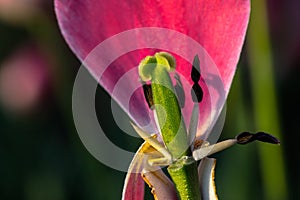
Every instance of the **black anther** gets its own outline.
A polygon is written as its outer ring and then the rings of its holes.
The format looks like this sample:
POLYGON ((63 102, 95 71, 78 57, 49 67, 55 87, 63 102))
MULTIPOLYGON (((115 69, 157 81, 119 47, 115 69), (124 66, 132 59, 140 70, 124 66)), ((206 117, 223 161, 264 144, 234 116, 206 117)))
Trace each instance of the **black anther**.
POLYGON ((152 107, 154 104, 152 92, 152 89, 151 84, 143 84, 143 89, 145 98, 147 102, 149 108, 152 109, 152 107))
POLYGON ((191 79, 192 79, 194 83, 198 83, 198 80, 199 82, 201 76, 200 69, 200 62, 197 54, 194 58, 192 69, 191 74, 191 79))
POLYGON ((239 144, 247 144, 254 141, 259 141, 274 144, 280 144, 280 141, 275 137, 274 136, 264 132, 258 132, 254 134, 247 132, 243 132, 236 136, 237 142, 239 144))
POLYGON ((202 101, 203 97, 203 91, 199 84, 197 83, 195 83, 192 87, 191 91, 191 95, 193 100, 193 102, 198 103, 202 101))
POLYGON ((185 104, 185 96, 181 81, 179 76, 177 75, 179 74, 175 74, 174 78, 176 79, 176 85, 174 86, 176 94, 177 95, 180 107, 183 108, 185 104))

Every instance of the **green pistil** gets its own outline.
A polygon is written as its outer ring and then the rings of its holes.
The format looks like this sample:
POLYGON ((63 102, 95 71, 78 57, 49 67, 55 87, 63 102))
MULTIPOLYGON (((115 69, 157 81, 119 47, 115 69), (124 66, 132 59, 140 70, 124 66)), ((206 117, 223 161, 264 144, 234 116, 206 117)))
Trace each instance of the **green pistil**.
POLYGON ((151 81, 152 93, 153 100, 158 124, 164 141, 168 149, 172 155, 174 159, 177 159, 188 154, 187 150, 188 148, 188 144, 186 128, 182 117, 180 107, 178 103, 177 97, 168 71, 173 71, 175 68, 175 61, 173 57, 169 54, 165 53, 158 53, 153 57, 148 56, 140 63, 139 70, 140 76, 143 81, 151 81))
POLYGON ((168 171, 173 181, 177 191, 179 199, 198 200, 200 199, 200 189, 198 179, 197 166, 197 162, 187 163, 179 161, 186 156, 191 156, 191 152, 189 146, 186 128, 172 81, 170 77, 169 72, 174 70, 176 65, 175 59, 170 54, 163 52, 157 53, 152 57, 148 56, 139 64, 139 74, 142 81, 145 82, 150 81, 151 83, 152 96, 158 125, 164 142, 168 150, 173 157, 174 163, 168 167, 168 171))

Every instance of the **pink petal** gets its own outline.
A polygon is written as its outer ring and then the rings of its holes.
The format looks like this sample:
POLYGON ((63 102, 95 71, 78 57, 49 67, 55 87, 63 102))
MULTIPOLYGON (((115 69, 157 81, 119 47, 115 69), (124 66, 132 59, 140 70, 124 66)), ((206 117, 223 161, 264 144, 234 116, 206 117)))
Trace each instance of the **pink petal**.
POLYGON ((143 154, 143 150, 147 144, 145 141, 140 147, 139 149, 132 160, 126 176, 123 189, 122 200, 143 200, 144 198, 144 180, 142 179, 141 172, 143 171, 144 165, 143 154))
POLYGON ((134 157, 131 163, 126 176, 123 191, 122 200, 140 200, 144 199, 144 179, 151 188, 153 194, 156 198, 154 199, 177 199, 177 194, 174 186, 170 179, 168 178, 160 168, 156 167, 149 166, 148 161, 149 156, 154 157, 161 156, 161 154, 157 151, 149 144, 145 141, 140 147, 134 157))
POLYGON ((125 181, 123 192, 122 200, 144 200, 144 181, 141 176, 141 174, 135 173, 127 173, 127 175, 125 181))
POLYGON ((155 197, 155 199, 159 200, 163 200, 167 199, 172 200, 176 200, 178 199, 174 184, 173 183, 163 172, 162 170, 158 170, 156 171, 152 171, 144 173, 143 172, 143 177, 146 182, 147 182, 149 186, 152 190, 151 192, 155 197))
MULTIPOLYGON (((122 40, 115 42, 113 46, 107 46, 105 51, 98 52, 90 58, 88 56, 97 45, 114 35, 127 30, 143 27, 159 27, 171 29, 187 35, 202 45, 206 50, 216 65, 221 77, 221 82, 215 92, 213 84, 201 82, 206 94, 200 105, 200 112, 198 136, 206 134, 202 137, 207 137, 224 103, 229 90, 239 57, 245 35, 249 17, 250 7, 249 0, 232 0, 222 1, 212 0, 186 1, 182 0, 174 2, 170 1, 147 0, 141 1, 120 1, 112 0, 108 1, 92 0, 88 1, 78 0, 55 0, 55 8, 59 25, 66 40, 74 52, 82 61, 86 59, 85 64, 93 75, 99 82, 113 97, 135 122, 142 127, 148 124, 152 118, 143 96, 141 88, 137 89, 134 87, 139 84, 136 71, 126 78, 120 88, 118 93, 113 93, 114 88, 121 77, 138 65, 139 61, 146 55, 157 50, 153 49, 130 52, 118 58, 111 59, 111 52, 122 52, 130 45, 136 44, 149 43, 140 30, 133 34, 134 40, 130 41, 122 40), (130 100, 129 107, 125 99, 127 90, 136 89, 130 100), (104 71, 103 63, 111 65, 104 71), (208 84, 206 89, 204 84, 208 84)), ((179 50, 185 51, 191 60, 195 54, 194 48, 184 45, 184 40, 175 40, 172 34, 163 37, 159 34, 151 38, 151 42, 162 46, 171 47, 183 44, 179 50)), ((190 84, 190 64, 176 55, 178 66, 177 70, 190 84)), ((193 103, 187 102, 183 112, 188 125, 193 103)), ((186 95, 188 97, 190 88, 185 89, 186 95)), ((149 132, 156 129, 148 128, 149 132)))

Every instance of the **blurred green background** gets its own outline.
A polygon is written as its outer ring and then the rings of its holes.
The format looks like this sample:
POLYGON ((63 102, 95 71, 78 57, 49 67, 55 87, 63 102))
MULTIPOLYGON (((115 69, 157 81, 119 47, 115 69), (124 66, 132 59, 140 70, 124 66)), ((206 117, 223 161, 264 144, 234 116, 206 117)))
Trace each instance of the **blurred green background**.
MULTIPOLYGON (((71 107, 72 86, 80 63, 67 46, 59 31, 54 14, 52 0, 44 1, 32 0, 26 3, 14 0, 8 1, 0 0, 0 131, 1 135, 0 150, 0 199, 50 200, 79 199, 91 200, 108 199, 120 199, 125 173, 117 171, 103 165, 90 155, 81 142, 77 134, 73 123, 71 107)), ((300 120, 300 81, 299 77, 300 73, 300 2, 296 0, 268 0, 267 2, 256 0, 252 2, 252 13, 248 32, 236 75, 227 102, 227 115, 225 127, 221 139, 230 138, 243 131, 266 131, 280 138, 281 146, 254 143, 246 146, 237 146, 212 156, 217 158, 216 182, 219 199, 241 200, 260 199, 272 200, 300 199, 300 157, 297 149, 300 139, 298 128, 300 120)), ((121 147, 131 150, 136 150, 142 141, 126 137, 113 122, 110 109, 110 97, 99 87, 96 94, 97 109, 101 110, 98 114, 104 129, 112 133, 109 138, 121 147)))

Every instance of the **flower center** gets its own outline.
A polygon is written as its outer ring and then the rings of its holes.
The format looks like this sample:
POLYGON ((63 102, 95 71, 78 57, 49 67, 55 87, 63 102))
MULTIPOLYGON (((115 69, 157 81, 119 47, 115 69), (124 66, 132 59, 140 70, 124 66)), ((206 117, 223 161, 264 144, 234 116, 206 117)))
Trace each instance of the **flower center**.
MULTIPOLYGON (((178 159, 183 156, 190 156, 191 152, 189 146, 190 142, 183 117, 181 113, 181 108, 184 107, 185 101, 184 92, 180 78, 176 73, 175 75, 176 85, 174 86, 169 74, 175 71, 176 65, 176 61, 173 56, 165 52, 160 52, 152 56, 148 56, 143 60, 141 62, 139 66, 139 75, 143 84, 144 94, 149 107, 154 110, 156 122, 164 142, 174 159, 178 159)), ((191 89, 192 98, 195 104, 198 104, 203 99, 203 92, 198 82, 201 76, 198 57, 196 57, 192 69, 191 76, 194 83, 191 89)), ((193 124, 193 131, 197 129, 198 117, 198 106, 194 107, 197 111, 194 116, 197 120, 191 120, 196 124, 193 124)))
POLYGON ((147 139, 147 135, 134 126, 135 130, 165 157, 148 161, 155 165, 171 165, 176 166, 190 163, 210 155, 228 148, 235 144, 246 144, 256 140, 271 143, 278 144, 279 140, 271 135, 261 132, 254 134, 246 132, 239 134, 236 138, 223 141, 212 145, 208 144, 195 147, 190 148, 190 145, 197 142, 200 138, 195 139, 198 124, 199 110, 199 104, 203 98, 203 91, 199 83, 201 77, 200 66, 200 62, 198 56, 194 57, 193 65, 191 71, 191 79, 193 82, 191 89, 191 94, 194 104, 189 126, 187 131, 183 117, 181 113, 181 109, 185 103, 185 95, 180 78, 176 72, 174 76, 176 83, 175 87, 170 77, 170 73, 175 71, 176 67, 176 61, 173 56, 165 52, 160 52, 152 56, 148 56, 139 64, 139 75, 143 85, 144 95, 149 107, 154 110, 156 122, 166 148, 155 139, 151 138, 147 139))

